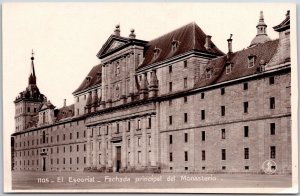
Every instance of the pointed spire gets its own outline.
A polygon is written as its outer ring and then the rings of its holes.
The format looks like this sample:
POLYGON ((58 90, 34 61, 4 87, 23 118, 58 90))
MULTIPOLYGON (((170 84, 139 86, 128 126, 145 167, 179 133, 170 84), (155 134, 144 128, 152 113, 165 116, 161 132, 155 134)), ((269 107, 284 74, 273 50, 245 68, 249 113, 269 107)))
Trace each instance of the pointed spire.
POLYGON ((266 31, 267 25, 265 24, 264 19, 263 11, 260 11, 259 21, 256 27, 257 29, 257 34, 256 36, 252 41, 250 45, 251 46, 253 46, 257 44, 266 42, 271 40, 268 36, 266 31))
POLYGON ((29 79, 29 85, 36 85, 36 78, 34 66, 34 52, 32 49, 31 63, 31 67, 29 79))

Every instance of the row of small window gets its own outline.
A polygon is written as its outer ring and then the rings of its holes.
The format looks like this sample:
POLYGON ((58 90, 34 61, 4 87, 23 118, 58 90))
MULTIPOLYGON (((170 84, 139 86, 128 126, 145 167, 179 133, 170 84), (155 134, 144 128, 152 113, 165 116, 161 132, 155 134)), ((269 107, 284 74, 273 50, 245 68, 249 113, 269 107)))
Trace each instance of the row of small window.
MULTIPOLYGON (((47 137, 46 132, 43 132, 42 137, 43 138, 37 139, 36 140, 36 145, 48 143, 48 135, 47 137)), ((70 133, 69 135, 69 139, 72 140, 73 138, 73 133, 70 133)), ((65 141, 66 139, 66 134, 63 134, 63 136, 62 140, 65 141)), ((76 139, 79 139, 79 132, 76 132, 76 139)), ((60 140, 60 138, 58 134, 56 140, 58 143, 60 140)), ((83 131, 83 137, 86 138, 86 131, 83 131)), ((54 142, 53 141, 53 136, 51 136, 50 139, 50 143, 54 142)), ((33 139, 31 143, 33 147, 35 144, 35 140, 34 141, 33 139)), ((30 146, 30 142, 29 139, 27 142, 27 146, 30 146)), ((19 147, 22 147, 22 142, 19 142, 19 147)), ((25 147, 26 147, 26 143, 24 140, 23 145, 25 147)), ((16 144, 15 142, 16 147, 18 146, 16 141, 16 144)))
MULTIPOLYGON (((147 121, 147 127, 145 128, 150 129, 151 129, 152 125, 152 120, 150 116, 147 121)), ((119 123, 116 123, 116 125, 115 134, 119 134, 120 132, 120 127, 119 123)), ((127 125, 126 131, 129 132, 131 129, 131 122, 133 121, 129 121, 128 120, 127 125)), ((141 120, 137 120, 137 130, 141 130, 141 120)), ((105 129, 105 133, 103 134, 108 135, 109 131, 109 125, 107 125, 105 129)), ((91 133, 91 137, 92 137, 96 130, 95 128, 92 128, 91 133)), ((98 127, 98 135, 101 135, 101 127, 98 127)))
MULTIPOLYGON (((23 160, 23 165, 26 166, 24 165, 31 166, 29 165, 33 166, 35 165, 35 161, 33 160, 32 159, 30 164, 30 160, 27 160, 27 163, 26 160, 23 160)), ((68 164, 68 163, 66 163, 67 158, 62 158, 62 164, 68 164)), ((80 158, 78 157, 76 157, 76 164, 80 164, 80 158)), ((69 158, 69 165, 70 164, 73 164, 73 159, 71 158, 73 157, 69 158)), ((54 164, 54 160, 52 157, 50 160, 50 164, 52 165, 54 164)), ((60 160, 58 157, 56 160, 56 164, 60 164, 60 160)), ((83 164, 86 164, 86 157, 83 157, 83 164)), ((39 160, 36 160, 36 164, 38 167, 39 163, 39 160)), ((15 166, 18 166, 18 161, 15 161, 15 166)), ((20 159, 19 164, 21 166, 22 166, 22 162, 20 159)))
MULTIPOLYGON (((272 77, 269 77, 269 84, 271 85, 275 84, 275 80, 274 76, 270 76, 272 77)), ((184 88, 187 88, 188 87, 187 82, 187 77, 185 77, 183 82, 184 86, 184 88)), ((169 91, 170 93, 173 89, 173 83, 171 82, 169 82, 169 91)), ((243 90, 248 90, 248 83, 246 82, 247 83, 243 83, 243 90)), ((221 95, 224 95, 225 93, 225 89, 224 87, 220 89, 221 93, 221 95)), ((201 99, 204 99, 204 93, 201 93, 201 99)))
MULTIPOLYGON (((174 72, 173 71, 173 66, 171 65, 168 66, 169 72, 170 73, 174 72)), ((183 63, 183 67, 186 68, 187 68, 187 60, 184 60, 183 63)))
MULTIPOLYGON (((270 109, 275 109, 275 97, 271 97, 270 100, 270 109)), ((249 103, 247 102, 243 102, 244 113, 248 113, 249 103)), ((221 106, 221 116, 225 116, 225 106, 221 106)), ((201 120, 205 120, 205 110, 201 110, 201 120)), ((185 123, 188 122, 188 114, 186 113, 184 113, 184 121, 185 123)), ((173 121, 173 117, 171 116, 169 116, 169 125, 172 125, 173 121)), ((186 102, 187 101, 185 96, 184 102, 185 101, 186 102)))
MULTIPOLYGON (((270 157, 271 159, 275 159, 276 157, 276 146, 270 146, 270 157)), ((250 159, 250 155, 249 148, 244 148, 244 159, 250 159)), ((226 149, 221 149, 221 160, 226 160, 226 149)), ((206 152, 207 151, 203 150, 202 149, 201 154, 202 161, 205 161, 206 159, 206 152)), ((184 161, 188 161, 189 160, 188 151, 184 151, 184 161)), ((173 152, 170 152, 169 155, 169 161, 172 162, 174 161, 173 152)))
MULTIPOLYGON (((35 150, 29 150, 28 149, 27 154, 29 157, 30 155, 30 151, 31 151, 31 155, 35 155, 35 150)), ((25 150, 23 151, 19 151, 19 155, 20 157, 22 156, 22 152, 23 152, 23 156, 27 155, 26 154, 26 151, 25 150)), ((78 152, 80 151, 80 147, 78 143, 76 146, 76 151, 78 152)), ((66 153, 67 149, 66 151, 66 146, 63 146, 62 149, 63 149, 63 153, 66 153)), ((60 151, 59 149, 61 148, 58 146, 56 148, 56 153, 59 153, 60 151)), ((83 150, 85 153, 86 149, 86 144, 83 144, 83 150)), ((72 152, 73 150, 72 146, 69 146, 69 152, 72 152)), ((53 149, 55 148, 50 148, 50 152, 52 155, 54 151, 53 149)), ((39 150, 37 148, 36 153, 37 156, 39 154, 39 150)), ((17 156, 18 154, 16 151, 16 157, 19 157, 17 156)))
MULTIPOLYGON (((66 128, 66 125, 69 124, 69 127, 72 127, 74 122, 69 122, 71 123, 66 123, 59 125, 53 126, 47 129, 47 131, 50 131, 57 130, 61 127, 62 128, 66 128)), ((33 132, 28 132, 23 134, 17 135, 16 138, 20 137, 18 138, 20 138, 29 136, 30 134, 33 135, 37 135, 42 134, 44 133, 41 133, 45 131, 39 131, 41 132, 35 131, 31 131, 33 132)), ((81 123, 78 121, 76 121, 77 126, 81 123)), ((84 122, 85 124, 85 121, 84 122)))
MULTIPOLYGON (((275 135, 276 129, 275 123, 270 123, 270 135, 275 135)), ((249 126, 244 126, 244 137, 249 137, 249 126)), ((225 129, 221 129, 221 139, 225 139, 226 137, 226 131, 225 129)), ((201 131, 201 141, 205 141, 206 139, 206 133, 205 131, 201 131)), ((188 142, 188 133, 184 133, 184 142, 188 142)), ((173 144, 173 135, 169 135, 169 144, 173 144)))

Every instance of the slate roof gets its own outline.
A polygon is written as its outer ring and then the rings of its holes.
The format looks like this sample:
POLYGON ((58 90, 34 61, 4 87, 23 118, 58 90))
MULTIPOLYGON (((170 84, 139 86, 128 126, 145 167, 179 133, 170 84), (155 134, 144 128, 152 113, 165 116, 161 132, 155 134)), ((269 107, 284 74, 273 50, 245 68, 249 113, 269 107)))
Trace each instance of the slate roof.
POLYGON ((139 68, 145 67, 144 66, 158 62, 193 50, 205 53, 217 55, 218 56, 225 54, 215 46, 212 41, 212 47, 209 49, 207 49, 203 46, 205 45, 206 35, 197 24, 193 22, 179 28, 175 30, 153 40, 148 42, 144 54, 144 60, 139 68), (179 42, 178 48, 174 51, 172 51, 172 41, 174 40, 179 42), (160 49, 160 52, 157 58, 154 58, 154 49, 156 48, 160 49))
POLYGON ((211 60, 207 65, 204 70, 212 69, 212 77, 209 79, 206 78, 206 73, 202 74, 199 81, 195 85, 195 87, 202 87, 231 80, 243 77, 254 74, 258 72, 258 68, 260 68, 260 64, 263 60, 267 64, 271 59, 276 52, 279 44, 279 40, 278 39, 259 44, 252 47, 227 55, 211 60), (248 56, 255 56, 255 65, 249 69, 248 65, 248 56), (226 75, 226 64, 232 63, 232 71, 226 75))
POLYGON ((86 78, 85 78, 81 84, 73 93, 74 94, 78 92, 86 89, 95 85, 100 84, 101 84, 101 77, 99 79, 98 74, 100 74, 101 76, 102 71, 102 64, 101 64, 94 66, 88 74, 86 78), (91 81, 88 81, 89 80, 91 81))

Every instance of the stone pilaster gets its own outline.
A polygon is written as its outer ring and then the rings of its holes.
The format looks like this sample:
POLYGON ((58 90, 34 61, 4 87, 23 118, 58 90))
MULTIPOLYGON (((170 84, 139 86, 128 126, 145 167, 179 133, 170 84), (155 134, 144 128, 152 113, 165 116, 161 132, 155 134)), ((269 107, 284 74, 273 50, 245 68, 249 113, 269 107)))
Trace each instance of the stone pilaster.
POLYGON ((143 117, 141 120, 142 142, 142 166, 145 167, 147 166, 147 153, 148 155, 147 146, 147 118, 143 117))
POLYGON ((158 139, 157 141, 158 136, 156 124, 157 118, 156 120, 156 116, 151 116, 152 123, 151 130, 151 140, 152 138, 150 149, 151 147, 151 156, 150 158, 151 162, 151 166, 153 167, 157 166, 157 155, 158 157, 157 153, 158 149, 157 145, 158 139))
POLYGON ((136 153, 137 153, 135 149, 135 138, 134 134, 136 130, 136 120, 131 120, 131 124, 130 137, 130 153, 131 151, 130 156, 130 166, 133 167, 135 166, 135 161, 136 153))
POLYGON ((127 154, 128 150, 127 152, 127 144, 126 129, 126 121, 122 121, 121 123, 120 121, 120 128, 122 132, 122 144, 121 151, 122 149, 121 156, 121 160, 122 166, 121 166, 124 170, 127 166, 127 161, 128 163, 127 158, 128 160, 127 154))

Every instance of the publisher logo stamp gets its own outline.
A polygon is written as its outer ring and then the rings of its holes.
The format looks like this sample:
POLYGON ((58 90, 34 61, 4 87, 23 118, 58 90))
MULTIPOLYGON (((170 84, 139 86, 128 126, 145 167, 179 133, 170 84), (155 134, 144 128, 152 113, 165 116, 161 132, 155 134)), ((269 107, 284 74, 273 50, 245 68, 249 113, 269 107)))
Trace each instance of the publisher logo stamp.
POLYGON ((275 161, 271 160, 268 160, 264 161, 264 162, 262 166, 263 171, 267 174, 273 174, 275 173, 277 169, 277 165, 276 165, 275 161))

